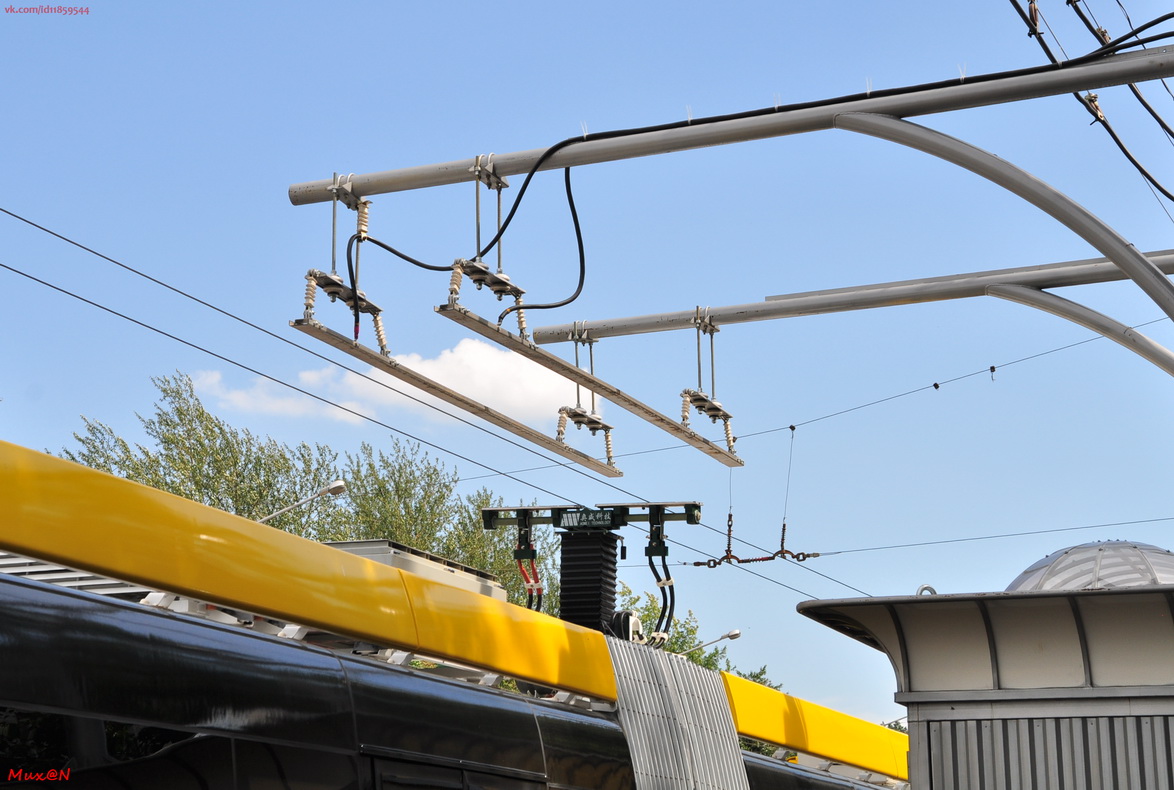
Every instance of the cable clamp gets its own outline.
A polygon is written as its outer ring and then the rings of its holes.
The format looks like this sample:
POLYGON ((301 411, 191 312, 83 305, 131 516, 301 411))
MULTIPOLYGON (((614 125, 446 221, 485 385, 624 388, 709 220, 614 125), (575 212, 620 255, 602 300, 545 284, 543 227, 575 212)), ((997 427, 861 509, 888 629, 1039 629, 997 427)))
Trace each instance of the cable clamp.
POLYGON ((493 161, 494 153, 486 155, 477 155, 474 160, 474 164, 467 170, 474 175, 474 179, 484 184, 491 189, 509 188, 508 182, 504 177, 496 175, 495 166, 493 161))
POLYGON ((659 587, 670 587, 674 585, 674 580, 671 578, 667 578, 659 581, 655 584, 659 587))
POLYGON ((345 178, 345 182, 341 176, 335 175, 333 184, 330 189, 332 196, 351 210, 358 210, 359 202, 360 198, 353 192, 353 183, 354 173, 350 173, 345 178))
POLYGON ((692 322, 702 334, 713 335, 720 331, 720 327, 715 324, 712 317, 708 306, 703 309, 698 305, 695 310, 695 315, 692 322))

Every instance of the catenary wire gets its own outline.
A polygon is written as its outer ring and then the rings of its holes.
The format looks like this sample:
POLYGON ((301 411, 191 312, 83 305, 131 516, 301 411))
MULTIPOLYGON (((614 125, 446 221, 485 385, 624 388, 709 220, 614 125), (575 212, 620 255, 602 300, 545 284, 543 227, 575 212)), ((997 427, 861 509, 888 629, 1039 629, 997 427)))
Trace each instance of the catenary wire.
POLYGON ((1169 521, 1174 521, 1174 516, 1157 518, 1105 523, 1072 527, 1057 528, 961 538, 888 545, 820 552, 820 556, 831 556, 845 554, 898 549, 903 549, 937 545, 990 540, 1093 529, 1155 523, 1169 521))
POLYGON ((521 484, 555 497, 559 495, 542 487, 516 477, 511 473, 497 470, 488 465, 426 440, 350 408, 244 364, 240 362, 184 339, 106 306, 1 262, 0 267, 60 293, 70 297, 193 349, 201 352, 279 385, 406 437, 414 441, 509 478, 521 484))
MULTIPOLYGON (((11 266, 0 262, 0 267, 46 287, 193 349, 201 352, 281 386, 348 413, 427 446, 490 471, 495 476, 502 476, 558 499, 571 502, 581 507, 588 507, 570 497, 565 497, 538 485, 516 477, 513 473, 502 471, 449 449, 433 443, 285 381, 158 328, 11 266)), ((752 571, 743 569, 755 576, 808 597, 814 597, 807 593, 770 577, 752 571)), ((129 267, 46 229, 35 226, 124 268, 129 267)), ((605 481, 596 481, 644 501, 648 500, 605 481)), ((709 556, 704 552, 677 541, 669 541, 703 556, 709 556)), ((172 290, 176 289, 147 275, 142 275, 172 290)), ((4 212, 31 224, 36 225, 4 209, 0 208, 4 212)), ((220 310, 193 297, 189 297, 213 309, 220 310)), ((256 327, 267 334, 267 330, 256 327)), ((838 582, 852 589, 850 585, 838 582)), ((307 350, 297 344, 292 345, 307 350)))
MULTIPOLYGON (((1122 154, 1151 187, 1159 192, 1170 201, 1174 202, 1174 194, 1168 190, 1148 171, 1128 148, 1112 126, 1093 95, 1082 95, 1078 92, 1072 92, 1073 96, 1105 131, 1122 154)), ((1072 63, 1072 60, 1059 61, 1048 47, 1038 26, 1037 18, 1038 10, 1033 0, 1030 6, 1034 14, 1029 14, 1024 11, 1018 0, 1009 0, 1028 27, 1029 35, 1034 37, 1053 66, 1059 67, 1062 63, 1072 63)), ((1088 56, 1112 53, 1126 46, 1144 45, 1148 38, 1131 43, 1126 42, 1138 33, 1170 18, 1174 18, 1174 14, 1167 14, 1130 31, 1125 35, 1107 42, 1088 56)), ((1144 106, 1149 107, 1135 86, 1130 85, 1135 95, 1144 106)), ((1151 115, 1158 119, 1163 129, 1169 133, 1165 123, 1151 108, 1151 115)), ((1085 23, 1089 24, 1078 8, 1077 13, 1085 23)), ((1163 33, 1162 37, 1172 35, 1163 33)), ((1052 32, 1052 38, 1058 40, 1052 32)))
MULTIPOLYGON (((547 466, 531 467, 528 471, 560 467, 609 486, 620 492, 631 496, 635 495, 606 481, 600 480, 577 468, 570 462, 560 462, 547 456, 527 445, 496 433, 465 418, 447 411, 434 404, 366 374, 334 359, 294 342, 263 327, 124 263, 0 206, 1 212, 153 283, 188 299, 221 315, 232 319, 254 330, 377 385, 459 422, 550 462, 547 466)), ((497 476, 497 471, 485 477, 497 476)))

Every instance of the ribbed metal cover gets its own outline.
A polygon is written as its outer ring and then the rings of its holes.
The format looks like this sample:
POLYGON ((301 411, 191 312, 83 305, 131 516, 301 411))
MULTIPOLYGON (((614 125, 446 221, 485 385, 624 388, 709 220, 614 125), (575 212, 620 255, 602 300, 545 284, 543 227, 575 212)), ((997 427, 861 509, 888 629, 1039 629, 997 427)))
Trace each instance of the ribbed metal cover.
POLYGON ((637 790, 680 790, 685 787, 703 790, 749 790, 749 784, 724 687, 718 673, 700 667, 684 658, 611 637, 607 640, 615 668, 618 693, 618 717, 629 742, 637 790))
POLYGON ((1149 544, 1126 541, 1102 541, 1083 544, 1052 553, 1038 561, 1025 570, 1007 587, 1007 591, 1050 591, 1131 587, 1174 583, 1174 553, 1149 544))
POLYGON ((598 630, 610 624, 615 608, 617 569, 617 537, 613 532, 590 531, 566 531, 561 533, 560 588, 560 618, 571 623, 598 630))
POLYGON ((930 777, 913 776, 913 787, 925 790, 1115 790, 1174 787, 1172 761, 1171 732, 1174 716, 1136 716, 950 721, 927 723, 930 777))

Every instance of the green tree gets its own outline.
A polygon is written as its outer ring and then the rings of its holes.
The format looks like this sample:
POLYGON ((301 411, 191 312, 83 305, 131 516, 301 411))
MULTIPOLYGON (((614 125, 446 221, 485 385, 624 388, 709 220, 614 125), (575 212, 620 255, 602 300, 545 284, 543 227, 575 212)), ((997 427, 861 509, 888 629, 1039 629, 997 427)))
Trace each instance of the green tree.
MULTIPOLYGON (((337 478, 337 454, 325 446, 300 443, 295 448, 234 427, 207 411, 195 392, 190 377, 178 374, 151 379, 161 394, 152 417, 137 416, 153 446, 131 445, 108 425, 83 417, 85 432, 73 434, 80 447, 75 451, 63 449, 62 457, 248 518, 258 519, 285 507, 337 478)), ((318 498, 312 504, 279 517, 271 525, 313 539, 332 539, 338 535, 348 516, 333 498, 318 498)))
MULTIPOLYGON (((364 443, 340 465, 338 453, 324 445, 287 445, 233 426, 206 410, 188 376, 180 373, 151 379, 161 394, 150 417, 138 416, 150 446, 129 443, 106 424, 83 416, 85 431, 73 435, 79 447, 62 449, 62 457, 248 518, 263 518, 342 477, 347 483, 346 496, 322 497, 266 522, 271 526, 314 540, 386 539, 430 552, 497 575, 513 603, 525 604, 527 594, 513 558, 514 536, 507 530, 483 531, 479 508, 501 504, 486 488, 462 498, 457 492, 458 475, 414 444, 394 441, 388 453, 364 443)), ((546 592, 544 611, 558 612, 557 541, 549 529, 536 534, 546 592)))

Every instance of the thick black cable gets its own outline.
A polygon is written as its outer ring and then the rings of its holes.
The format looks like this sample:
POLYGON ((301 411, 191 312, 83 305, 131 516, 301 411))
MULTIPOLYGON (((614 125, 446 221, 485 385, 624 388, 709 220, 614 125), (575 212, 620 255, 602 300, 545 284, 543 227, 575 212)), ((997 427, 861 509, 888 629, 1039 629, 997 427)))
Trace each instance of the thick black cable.
MULTIPOLYGON (((298 393, 367 421, 405 437, 413 441, 508 478, 516 482, 556 498, 564 499, 551 491, 449 449, 428 441, 362 413, 263 372, 146 323, 8 265, 0 262, 0 267, 63 294, 167 338, 298 393)), ((579 502, 578 507, 588 507, 579 502)))
MULTIPOLYGON (((565 171, 565 189, 576 238, 579 264, 579 276, 576 288, 572 295, 560 301, 551 303, 526 305, 527 310, 552 309, 567 305, 575 301, 583 291, 586 270, 584 244, 581 227, 574 200, 571 184, 571 168, 567 167, 565 171)), ((516 304, 509 307, 500 314, 497 322, 498 328, 510 312, 521 309, 521 305, 516 304)))
MULTIPOLYGON (((1151 40, 1140 40, 1128 45, 1117 42, 1111 50, 1108 45, 1082 57, 1058 62, 1052 65, 1031 67, 983 75, 969 76, 891 89, 871 89, 866 92, 825 99, 781 105, 642 127, 635 127, 587 134, 562 140, 545 149, 528 171, 506 217, 495 235, 474 257, 482 258, 496 246, 512 222, 534 176, 553 155, 563 149, 579 143, 611 139, 765 116, 858 101, 868 98, 882 98, 907 95, 953 86, 986 82, 1015 77, 1032 76, 1096 60, 1121 48, 1147 43, 1151 40)), ((391 247, 384 247, 394 254, 418 265, 427 265, 391 247)), ((1135 33, 1162 22, 1164 17, 1135 29, 1135 33)), ((1154 39, 1169 37, 1174 34, 1164 34, 1154 39)), ((438 270, 446 270, 450 267, 434 267, 438 270)))
POLYGON ((668 594, 668 604, 667 613, 664 630, 666 633, 671 630, 674 619, 676 599, 675 588, 670 570, 667 561, 667 555, 662 555, 661 559, 661 563, 666 583, 663 589, 667 588, 668 594))
POLYGON ((1125 34, 1109 41, 1099 48, 1089 53, 1085 58, 1114 53, 1123 48, 1142 45, 1174 36, 1174 33, 1166 33, 1144 38, 1139 38, 1130 44, 1129 39, 1137 37, 1139 33, 1174 18, 1174 12, 1169 12, 1132 29, 1125 34))
POLYGON ((655 565, 654 556, 648 555, 648 566, 652 572, 661 595, 662 602, 656 625, 654 629, 654 633, 662 633, 665 616, 668 608, 668 596, 665 587, 662 583, 663 580, 655 565))
MULTIPOLYGON (((1165 188, 1140 162, 1127 147, 1113 128, 1102 111, 1094 105, 1093 100, 1074 91, 1073 95, 1100 126, 1108 133, 1112 141, 1135 169, 1150 185, 1170 201, 1174 202, 1174 194, 1165 188)), ((1049 48, 1033 19, 1024 12, 1018 0, 1009 0, 1029 28, 1029 32, 1037 41, 1053 65, 1059 65, 1059 62, 1049 48)), ((1167 133, 1171 133, 1165 122, 1148 104, 1134 85, 1130 85, 1134 95, 1158 122, 1167 133)), ((1078 16, 1098 39, 1103 41, 1096 29, 1073 1, 1072 5, 1078 16)), ((1128 35, 1105 44, 1105 48, 1120 43, 1132 35, 1128 35)), ((1158 22, 1154 21, 1132 31, 1133 34, 1158 22)), ((1166 17, 1174 17, 1173 13, 1166 17)))

